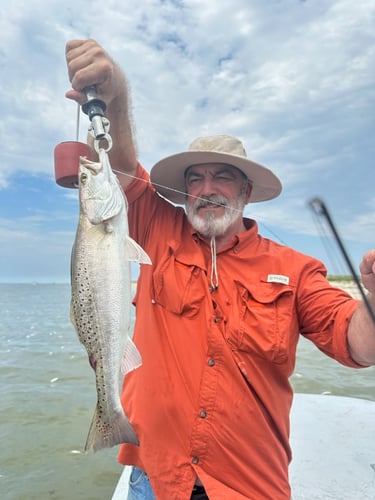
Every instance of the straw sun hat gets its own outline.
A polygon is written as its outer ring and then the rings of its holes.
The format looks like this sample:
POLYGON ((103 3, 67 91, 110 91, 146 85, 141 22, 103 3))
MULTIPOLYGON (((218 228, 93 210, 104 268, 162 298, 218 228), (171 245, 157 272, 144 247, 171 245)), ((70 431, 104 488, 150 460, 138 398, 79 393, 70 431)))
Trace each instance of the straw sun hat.
POLYGON ((190 144, 188 151, 169 156, 156 163, 151 170, 150 177, 155 189, 164 197, 177 204, 185 204, 186 198, 185 172, 188 167, 207 163, 221 163, 235 166, 246 175, 252 184, 252 190, 250 202, 258 202, 273 199, 280 194, 282 187, 278 177, 265 167, 248 159, 241 141, 233 137, 224 135, 199 137, 190 144))

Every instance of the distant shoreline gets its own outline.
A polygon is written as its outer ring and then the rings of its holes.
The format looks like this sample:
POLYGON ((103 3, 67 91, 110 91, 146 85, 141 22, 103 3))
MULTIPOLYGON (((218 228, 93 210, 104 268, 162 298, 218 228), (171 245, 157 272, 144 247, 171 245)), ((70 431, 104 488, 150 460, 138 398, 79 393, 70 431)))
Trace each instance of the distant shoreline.
MULTIPOLYGON (((354 282, 353 276, 349 275, 328 275, 327 277, 328 281, 333 282, 354 282)), ((360 279, 360 276, 357 276, 358 279, 360 279)))
MULTIPOLYGON (((40 281, 34 280, 36 281, 0 281, 0 285, 58 285, 70 285, 70 281, 40 281)), ((329 282, 338 283, 354 283, 354 278, 350 275, 328 275, 327 278, 329 282)), ((135 285, 137 282, 137 280, 132 280, 131 284, 135 285)), ((360 279, 359 275, 357 279, 360 279)))

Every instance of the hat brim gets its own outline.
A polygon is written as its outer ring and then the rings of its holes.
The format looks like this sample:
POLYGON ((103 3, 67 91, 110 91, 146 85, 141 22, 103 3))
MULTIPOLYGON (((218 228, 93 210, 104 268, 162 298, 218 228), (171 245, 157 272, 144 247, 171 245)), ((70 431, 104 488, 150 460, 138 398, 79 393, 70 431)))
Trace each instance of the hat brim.
POLYGON ((222 163, 234 166, 241 170, 248 178, 252 184, 252 190, 249 202, 259 202, 269 200, 278 196, 282 189, 281 182, 273 172, 267 168, 246 158, 236 155, 216 152, 200 151, 190 151, 172 155, 161 160, 152 167, 150 174, 150 179, 156 190, 164 197, 177 204, 185 204, 186 198, 185 172, 188 167, 207 163, 222 163))

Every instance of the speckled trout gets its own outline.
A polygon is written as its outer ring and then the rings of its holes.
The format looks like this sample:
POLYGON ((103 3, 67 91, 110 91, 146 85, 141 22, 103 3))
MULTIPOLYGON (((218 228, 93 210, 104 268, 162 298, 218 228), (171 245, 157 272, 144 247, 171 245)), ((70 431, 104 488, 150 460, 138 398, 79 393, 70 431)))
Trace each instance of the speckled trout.
POLYGON ((99 162, 94 162, 81 158, 79 170, 79 189, 80 211, 76 236, 72 252, 71 271, 71 318, 80 340, 87 350, 90 363, 95 372, 97 395, 97 404, 84 450, 97 450, 123 443, 139 444, 134 430, 123 410, 120 399, 120 376, 140 366, 142 362, 140 354, 129 335, 130 326, 131 292, 130 261, 151 264, 150 259, 143 249, 128 235, 127 202, 116 176, 112 171, 107 154, 104 150, 99 150, 99 162))

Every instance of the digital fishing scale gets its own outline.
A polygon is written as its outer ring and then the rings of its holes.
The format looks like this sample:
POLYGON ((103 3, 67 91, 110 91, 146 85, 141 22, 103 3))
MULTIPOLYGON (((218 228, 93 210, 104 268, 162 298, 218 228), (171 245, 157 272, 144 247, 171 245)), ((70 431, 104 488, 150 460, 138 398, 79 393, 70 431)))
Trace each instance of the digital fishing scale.
MULTIPOLYGON (((91 146, 85 143, 78 141, 79 117, 80 108, 78 105, 77 120, 77 126, 76 141, 65 141, 60 143, 55 147, 54 154, 55 178, 58 185, 67 188, 78 188, 78 174, 80 157, 85 157, 90 160, 94 160, 94 153, 91 146)), ((90 86, 83 90, 88 100, 81 106, 83 112, 89 117, 91 124, 88 132, 93 136, 95 150, 98 151, 100 141, 106 140, 108 146, 107 151, 112 147, 112 141, 109 133, 109 121, 104 115, 106 105, 103 100, 97 99, 96 86, 90 86)))

